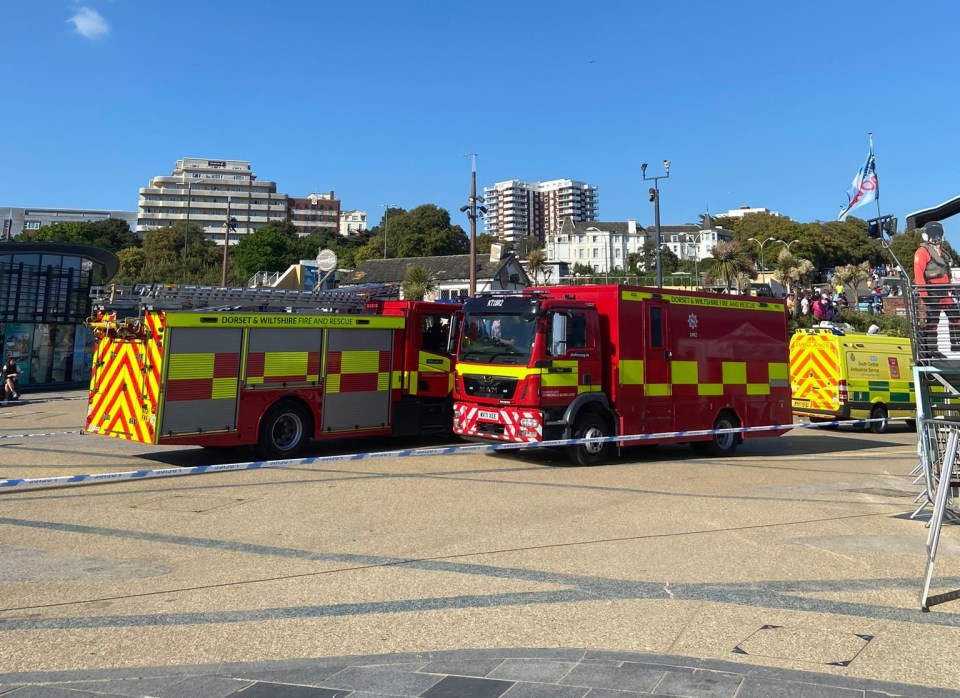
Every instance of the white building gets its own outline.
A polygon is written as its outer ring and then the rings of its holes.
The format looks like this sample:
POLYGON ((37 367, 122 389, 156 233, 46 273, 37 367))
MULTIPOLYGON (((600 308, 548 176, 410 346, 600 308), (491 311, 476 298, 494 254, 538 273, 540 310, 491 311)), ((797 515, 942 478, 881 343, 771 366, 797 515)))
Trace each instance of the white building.
POLYGON ((136 230, 141 236, 152 229, 170 226, 178 222, 201 223, 207 238, 219 244, 223 242, 228 205, 231 217, 237 220, 236 231, 231 243, 270 222, 287 220, 287 195, 276 191, 276 182, 258 181, 247 161, 186 158, 177 161, 172 175, 154 177, 147 187, 140 188, 136 230))
POLYGON ((566 219, 571 218, 577 221, 596 221, 598 214, 598 188, 582 181, 563 179, 544 182, 531 182, 519 180, 500 182, 484 189, 484 196, 487 212, 484 216, 484 232, 511 243, 524 236, 532 236, 543 242, 551 234, 557 233, 566 219))
POLYGON ((131 211, 72 209, 40 208, 0 207, 0 216, 2 216, 2 232, 0 232, 0 241, 8 241, 25 231, 33 231, 56 223, 69 222, 93 222, 113 218, 125 220, 132 231, 136 229, 137 221, 137 212, 131 211))
POLYGON ((354 209, 356 210, 342 211, 340 215, 339 231, 341 235, 346 236, 352 235, 367 230, 367 212, 354 209))
POLYGON ((636 220, 630 219, 625 222, 579 222, 569 218, 563 222, 559 231, 554 234, 548 234, 545 250, 549 259, 565 261, 571 265, 578 264, 591 266, 596 273, 610 272, 616 269, 626 269, 628 265, 627 257, 631 254, 641 252, 649 232, 638 226, 636 220))
POLYGON ((753 214, 765 214, 777 217, 782 217, 780 213, 764 208, 755 208, 748 206, 742 206, 737 209, 732 209, 725 213, 716 217, 725 217, 742 218, 745 216, 753 214))
POLYGON ((673 226, 661 226, 661 240, 681 261, 686 260, 700 261, 711 256, 713 248, 720 242, 728 242, 732 241, 732 235, 727 231, 719 227, 703 230, 700 225, 692 224, 673 226))

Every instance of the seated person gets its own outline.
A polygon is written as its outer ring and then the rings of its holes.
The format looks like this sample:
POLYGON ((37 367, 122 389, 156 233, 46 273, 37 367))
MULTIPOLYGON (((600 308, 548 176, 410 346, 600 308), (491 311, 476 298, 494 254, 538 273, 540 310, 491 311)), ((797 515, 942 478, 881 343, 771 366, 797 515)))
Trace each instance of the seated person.
POLYGON ((18 399, 20 395, 17 389, 17 384, 21 373, 15 358, 10 357, 7 363, 3 368, 3 378, 4 396, 6 400, 13 400, 18 399))

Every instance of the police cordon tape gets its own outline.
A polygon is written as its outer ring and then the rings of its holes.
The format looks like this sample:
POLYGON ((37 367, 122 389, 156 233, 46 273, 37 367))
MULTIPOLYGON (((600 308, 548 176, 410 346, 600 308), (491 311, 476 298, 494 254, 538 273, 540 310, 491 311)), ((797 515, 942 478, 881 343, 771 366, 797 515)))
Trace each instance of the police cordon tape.
POLYGON ((564 439, 527 443, 475 444, 471 445, 320 456, 281 460, 240 462, 236 463, 95 474, 82 474, 60 477, 0 480, 0 493, 33 488, 57 488, 113 482, 119 482, 284 467, 389 458, 423 457, 544 448, 589 444, 642 441, 667 438, 677 438, 734 433, 745 433, 839 426, 864 425, 874 422, 909 421, 905 418, 877 418, 810 423, 797 423, 763 426, 697 430, 573 439, 564 439))
POLYGON ((83 429, 79 430, 57 432, 35 433, 11 435, 0 435, 0 439, 15 439, 20 440, 30 438, 65 435, 83 435, 86 433, 83 429))

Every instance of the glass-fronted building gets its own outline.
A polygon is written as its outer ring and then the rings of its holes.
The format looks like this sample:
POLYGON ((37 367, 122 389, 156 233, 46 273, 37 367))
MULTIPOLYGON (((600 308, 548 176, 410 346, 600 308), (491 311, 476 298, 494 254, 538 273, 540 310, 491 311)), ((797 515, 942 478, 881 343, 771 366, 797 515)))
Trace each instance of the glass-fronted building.
POLYGON ((83 323, 91 312, 90 286, 105 284, 116 272, 120 265, 117 256, 108 250, 92 246, 62 243, 0 243, 0 344, 4 359, 15 357, 22 372, 20 383, 21 387, 83 384, 89 380, 93 337, 83 323))

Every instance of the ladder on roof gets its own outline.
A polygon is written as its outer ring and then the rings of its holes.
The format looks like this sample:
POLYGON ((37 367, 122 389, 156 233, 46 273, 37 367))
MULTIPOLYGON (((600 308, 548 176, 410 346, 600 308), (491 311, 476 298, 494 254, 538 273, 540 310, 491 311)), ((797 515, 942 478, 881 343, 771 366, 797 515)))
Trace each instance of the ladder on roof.
POLYGON ((383 284, 362 285, 343 289, 310 291, 270 288, 232 288, 155 284, 139 284, 130 286, 96 286, 91 288, 90 296, 94 307, 101 310, 138 313, 145 310, 258 311, 289 312, 300 310, 340 313, 362 312, 368 302, 399 298, 398 286, 383 284))

